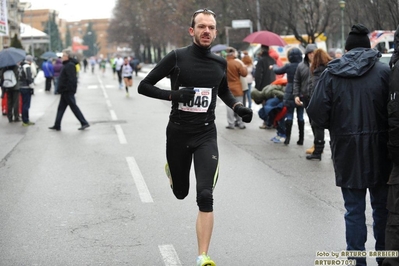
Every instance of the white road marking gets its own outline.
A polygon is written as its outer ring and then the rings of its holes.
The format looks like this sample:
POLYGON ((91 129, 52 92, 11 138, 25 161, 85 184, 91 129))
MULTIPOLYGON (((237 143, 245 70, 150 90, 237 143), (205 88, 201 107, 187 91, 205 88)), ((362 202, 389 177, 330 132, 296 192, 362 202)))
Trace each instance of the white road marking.
POLYGON ((99 75, 97 75, 98 82, 99 82, 104 95, 105 99, 108 99, 108 95, 106 91, 103 83, 99 75))
POLYGON ((110 89, 115 88, 116 88, 116 85, 105 85, 105 88, 112 88, 110 89))
POLYGON ((182 265, 174 248, 173 245, 159 245, 159 249, 164 261, 165 265, 166 266, 180 266, 182 265))
POLYGON ((89 84, 88 89, 98 89, 98 85, 90 85, 89 84))
POLYGON ((116 119, 117 121, 117 116, 114 110, 109 110, 111 115, 111 119, 115 121, 116 119))
POLYGON ((152 197, 149 191, 144 179, 138 166, 134 158, 135 157, 126 157, 127 162, 138 191, 140 198, 143 203, 152 203, 153 201, 152 197))
POLYGON ((111 108, 112 106, 112 105, 109 99, 107 99, 106 102, 107 106, 111 108))
POLYGON ((120 125, 115 125, 115 129, 117 133, 117 134, 120 144, 127 144, 127 140, 122 129, 120 125))

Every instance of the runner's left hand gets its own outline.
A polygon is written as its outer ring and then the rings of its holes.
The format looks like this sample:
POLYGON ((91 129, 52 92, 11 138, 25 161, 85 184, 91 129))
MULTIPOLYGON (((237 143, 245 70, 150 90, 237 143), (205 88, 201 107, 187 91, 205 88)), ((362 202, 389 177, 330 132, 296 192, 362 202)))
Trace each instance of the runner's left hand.
POLYGON ((250 123, 252 119, 253 113, 252 109, 245 107, 241 104, 239 104, 234 107, 234 112, 236 113, 242 118, 243 122, 250 123))

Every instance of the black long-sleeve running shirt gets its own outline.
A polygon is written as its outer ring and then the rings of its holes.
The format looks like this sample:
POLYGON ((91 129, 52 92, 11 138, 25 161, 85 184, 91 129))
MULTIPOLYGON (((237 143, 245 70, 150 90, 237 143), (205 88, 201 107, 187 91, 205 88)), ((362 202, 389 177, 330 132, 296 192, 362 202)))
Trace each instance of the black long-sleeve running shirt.
POLYGON ((229 90, 226 75, 227 64, 225 59, 210 52, 210 49, 202 48, 193 43, 192 45, 172 51, 164 57, 146 77, 141 82, 138 87, 138 92, 149 97, 166 100, 170 100, 171 91, 158 88, 154 85, 160 80, 167 76, 170 76, 171 82, 171 90, 177 90, 182 87, 189 88, 194 88, 196 95, 194 101, 188 104, 184 104, 173 101, 170 116, 170 120, 177 123, 190 124, 203 124, 215 121, 216 96, 219 96, 227 106, 232 107, 237 101, 229 90), (211 99, 208 97, 211 93, 211 99))

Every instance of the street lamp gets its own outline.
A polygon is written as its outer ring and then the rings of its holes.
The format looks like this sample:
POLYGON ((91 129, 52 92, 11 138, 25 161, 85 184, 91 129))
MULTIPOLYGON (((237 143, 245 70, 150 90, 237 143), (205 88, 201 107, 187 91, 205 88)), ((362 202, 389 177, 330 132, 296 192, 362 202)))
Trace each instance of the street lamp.
POLYGON ((340 0, 342 1, 339 1, 339 3, 341 11, 341 35, 342 49, 344 49, 345 40, 344 33, 344 11, 346 2, 344 0, 340 0))

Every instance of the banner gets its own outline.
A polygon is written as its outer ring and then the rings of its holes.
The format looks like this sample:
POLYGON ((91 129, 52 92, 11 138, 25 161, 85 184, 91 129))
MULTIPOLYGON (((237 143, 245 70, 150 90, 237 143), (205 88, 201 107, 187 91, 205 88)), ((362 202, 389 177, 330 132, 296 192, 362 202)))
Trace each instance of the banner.
POLYGON ((7 7, 7 0, 0 0, 0 36, 4 36, 4 35, 8 36, 8 16, 7 7))

